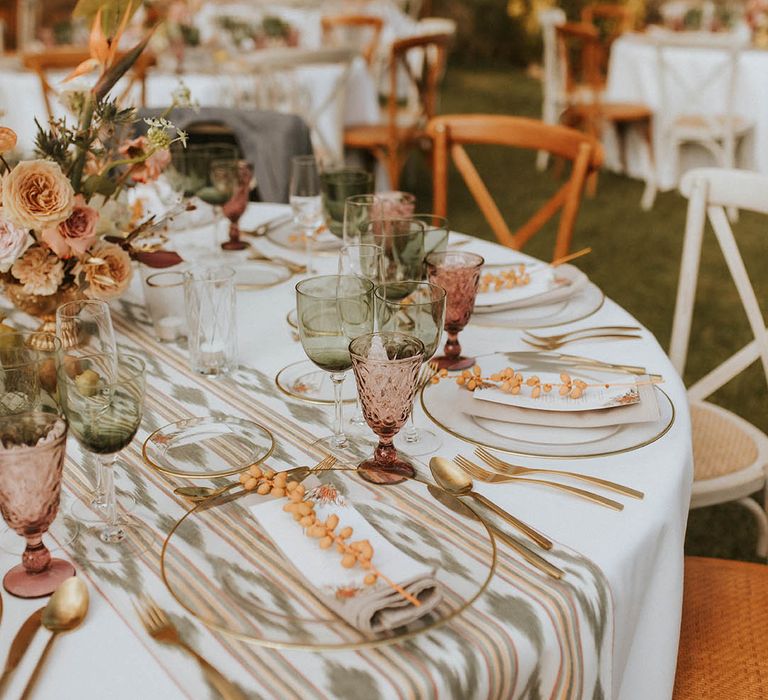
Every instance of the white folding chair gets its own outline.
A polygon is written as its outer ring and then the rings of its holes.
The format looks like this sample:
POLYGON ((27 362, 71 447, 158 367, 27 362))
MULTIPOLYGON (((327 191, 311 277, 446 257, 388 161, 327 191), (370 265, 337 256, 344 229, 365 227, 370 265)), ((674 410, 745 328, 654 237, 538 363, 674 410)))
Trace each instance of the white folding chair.
POLYGON ((648 35, 656 48, 657 76, 661 99, 656 115, 656 128, 663 151, 673 153, 675 179, 680 176, 679 157, 680 148, 685 144, 696 143, 711 153, 720 168, 736 168, 736 150, 738 142, 754 125, 751 121, 735 112, 735 98, 738 79, 738 66, 742 50, 746 45, 746 38, 736 33, 683 32, 656 31, 648 35), (680 64, 684 57, 683 51, 691 55, 690 64, 698 66, 708 65, 709 69, 702 72, 696 71, 695 77, 680 64))
POLYGON ((744 419, 729 411, 704 400, 760 358, 768 383, 768 330, 726 213, 728 208, 743 209, 768 215, 768 176, 746 171, 704 168, 689 171, 682 180, 681 191, 689 200, 684 244, 670 348, 671 361, 681 376, 685 368, 695 297, 704 229, 708 218, 712 227, 745 311, 754 339, 688 389, 693 424, 694 480, 691 508, 735 501, 748 508, 756 517, 759 530, 757 552, 760 557, 768 557, 768 492, 766 488, 766 470, 768 466, 768 436, 744 419), (762 508, 748 495, 763 489, 762 508))
MULTIPOLYGON (((566 14, 561 8, 549 8, 540 11, 537 16, 542 30, 543 50, 543 65, 542 88, 543 92, 542 119, 546 124, 557 125, 567 105, 563 68, 560 64, 556 32, 556 27, 566 23, 566 14)), ((537 155, 537 169, 541 171, 546 169, 549 158, 549 151, 540 151, 537 155)))
POLYGON ((288 48, 255 52, 249 59, 249 67, 253 70, 255 101, 257 108, 299 114, 309 126, 316 155, 325 164, 343 162, 343 135, 347 85, 356 51, 349 48, 301 49, 288 48), (301 69, 324 66, 336 69, 322 73, 327 82, 320 91, 320 85, 312 80, 312 76, 301 75, 301 69))

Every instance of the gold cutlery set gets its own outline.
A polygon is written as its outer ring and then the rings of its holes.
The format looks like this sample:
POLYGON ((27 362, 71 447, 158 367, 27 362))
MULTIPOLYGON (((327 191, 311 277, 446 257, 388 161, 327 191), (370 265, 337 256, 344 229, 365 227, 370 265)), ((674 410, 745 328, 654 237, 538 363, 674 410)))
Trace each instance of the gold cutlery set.
POLYGON ((536 335, 526 330, 521 340, 529 346, 546 351, 556 350, 568 344, 594 340, 629 340, 643 338, 639 333, 642 329, 637 326, 604 326, 600 327, 589 327, 555 335, 546 336, 536 335))

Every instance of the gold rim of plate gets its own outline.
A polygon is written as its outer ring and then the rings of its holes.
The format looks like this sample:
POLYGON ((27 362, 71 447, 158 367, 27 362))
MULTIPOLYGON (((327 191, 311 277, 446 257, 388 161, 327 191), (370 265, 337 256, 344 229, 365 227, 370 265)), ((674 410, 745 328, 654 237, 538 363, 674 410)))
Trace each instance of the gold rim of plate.
POLYGON ((667 424, 654 436, 628 447, 604 452, 591 452, 587 454, 563 455, 553 455, 521 450, 515 450, 479 441, 455 431, 442 423, 429 411, 424 400, 424 392, 430 386, 425 384, 420 393, 420 403, 427 417, 436 425, 449 434, 467 443, 515 456, 544 458, 554 460, 588 459, 625 454, 637 450, 654 443, 667 434, 674 424, 676 417, 676 410, 673 402, 664 390, 657 386, 654 387, 662 394, 669 404, 671 409, 671 415, 667 424))
POLYGON ((247 260, 248 265, 262 265, 284 271, 283 275, 274 281, 266 283, 236 283, 235 286, 237 291, 253 291, 270 288, 283 283, 291 278, 293 274, 287 266, 278 262, 266 260, 247 260))
POLYGON ((216 419, 212 416, 205 417, 194 417, 172 422, 161 427, 152 432, 145 440, 142 445, 142 458, 150 467, 166 475, 194 480, 211 479, 241 474, 253 464, 261 464, 272 455, 275 448, 275 439, 273 433, 260 423, 233 416, 226 416, 216 419), (269 440, 269 447, 265 449, 264 454, 257 459, 250 461, 246 464, 233 469, 207 472, 188 472, 165 467, 153 461, 148 455, 147 446, 158 435, 169 428, 178 424, 196 420, 202 420, 206 418, 210 418, 220 423, 231 421, 242 423, 247 423, 260 429, 269 440))
MULTIPOLYGON (((307 363, 311 364, 311 361, 305 360, 300 360, 286 366, 279 370, 274 379, 277 388, 284 394, 294 399, 307 403, 319 405, 335 405, 334 399, 330 399, 310 398, 303 394, 293 391, 281 381, 281 377, 287 372, 298 365, 307 363)), ((349 405, 356 402, 355 398, 344 399, 342 403, 349 405)), ((316 368, 318 372, 324 372, 320 368, 316 368)))
MULTIPOLYGON (((224 500, 223 506, 230 501, 225 499, 232 494, 223 494, 217 497, 200 502, 185 513, 173 526, 164 540, 160 555, 160 571, 164 585, 176 602, 192 616, 210 628, 229 637, 261 647, 277 649, 289 649, 301 651, 336 651, 370 649, 402 642, 443 626, 463 613, 474 604, 487 589, 497 569, 498 549, 496 539, 491 528, 472 506, 462 501, 481 525, 487 536, 491 551, 488 573, 474 594, 458 608, 447 615, 417 630, 412 630, 390 637, 354 642, 345 642, 337 644, 315 644, 265 639, 229 629, 222 625, 208 620, 186 604, 169 582, 166 567, 166 553, 174 534, 182 524, 204 506, 206 511, 216 507, 213 503, 217 500, 224 500)), ((449 493, 430 482, 415 477, 408 480, 449 493)), ((269 615, 299 621, 307 621, 307 618, 279 614, 269 611, 269 615)), ((335 467, 323 472, 357 472, 355 468, 335 467)), ((328 619, 312 618, 313 623, 322 623, 328 619)), ((305 584, 308 594, 313 594, 305 584)))

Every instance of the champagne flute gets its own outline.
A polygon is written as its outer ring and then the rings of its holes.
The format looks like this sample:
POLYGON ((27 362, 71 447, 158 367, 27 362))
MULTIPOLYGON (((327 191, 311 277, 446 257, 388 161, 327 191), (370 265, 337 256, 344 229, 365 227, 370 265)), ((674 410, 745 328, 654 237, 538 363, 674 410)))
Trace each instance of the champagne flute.
MULTIPOLYGON (((61 352, 71 358, 95 354, 102 354, 109 358, 117 357, 117 345, 109 306, 104 300, 84 299, 66 303, 58 307, 56 314, 56 332, 61 342, 61 352)), ((70 509, 72 515, 78 522, 90 522, 106 514, 106 498, 104 490, 107 465, 104 458, 97 457, 96 480, 92 495, 87 505, 76 499, 70 509), (99 515, 93 515, 95 509, 99 515)), ((120 507, 127 512, 135 508, 135 499, 129 494, 120 493, 120 507)), ((117 367, 111 367, 109 371, 110 376, 114 375, 117 367)))
MULTIPOLYGON (((339 262, 338 271, 339 275, 351 275, 367 279, 375 285, 380 284, 382 277, 383 253, 381 247, 373 244, 354 244, 344 246, 339 253, 339 262)), ((365 427, 367 424, 362 414, 359 395, 356 400, 355 412, 348 422, 357 427, 365 427)))
POLYGON ((239 175, 238 170, 238 160, 217 159, 211 161, 209 173, 209 185, 200 189, 197 193, 198 197, 213 207, 214 213, 214 239, 217 243, 219 239, 218 232, 219 222, 224 220, 224 207, 233 197, 238 186, 239 175))
MULTIPOLYGON (((439 286, 426 282, 410 281, 390 284, 388 288, 380 286, 375 289, 375 298, 378 329, 382 331, 396 331, 408 334, 421 340, 424 346, 423 360, 425 364, 432 358, 439 345, 445 320, 446 300, 446 291, 439 286)), ((399 433, 394 442, 397 448, 413 456, 429 454, 440 448, 442 441, 438 435, 432 431, 416 428, 412 410, 409 423, 404 433, 399 433)), ((421 377, 428 376, 423 369, 421 377)))
POLYGON ((320 440, 316 443, 333 450, 343 450, 349 446, 350 442, 344 432, 343 419, 342 386, 346 373, 352 366, 349 344, 352 339, 372 331, 374 323, 373 294, 374 284, 368 280, 355 276, 341 275, 324 275, 303 280, 296 284, 298 329, 303 349, 313 363, 330 374, 334 389, 335 407, 334 431, 332 436, 320 440))
POLYGON ((307 256, 307 270, 310 274, 314 271, 312 261, 313 257, 314 239, 317 231, 323 222, 321 189, 319 172, 315 156, 296 156, 292 158, 289 191, 289 200, 292 210, 294 223, 299 229, 305 245, 305 252, 307 256))
POLYGON ((65 352, 59 371, 59 385, 63 408, 73 434, 83 449, 102 456, 107 467, 105 471, 106 523, 92 523, 81 532, 79 543, 86 550, 82 557, 88 561, 98 563, 112 563, 143 552, 151 546, 153 539, 151 530, 134 518, 119 514, 115 494, 113 474, 114 465, 120 451, 132 441, 141 423, 146 380, 144 360, 132 355, 111 356, 103 354, 72 356, 65 352))

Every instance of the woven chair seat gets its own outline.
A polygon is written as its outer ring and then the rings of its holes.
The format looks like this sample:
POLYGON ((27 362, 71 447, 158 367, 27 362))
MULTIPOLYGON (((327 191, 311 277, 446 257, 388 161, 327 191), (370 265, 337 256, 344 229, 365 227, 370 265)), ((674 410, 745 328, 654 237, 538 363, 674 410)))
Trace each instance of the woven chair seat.
POLYGON ((768 566, 758 564, 686 556, 683 611, 677 671, 673 700, 765 700, 768 696, 768 566))
POLYGON ((755 430, 736 415, 705 402, 691 404, 694 460, 694 472, 696 481, 712 479, 743 470, 753 464, 758 459, 759 451, 753 434, 755 430))

